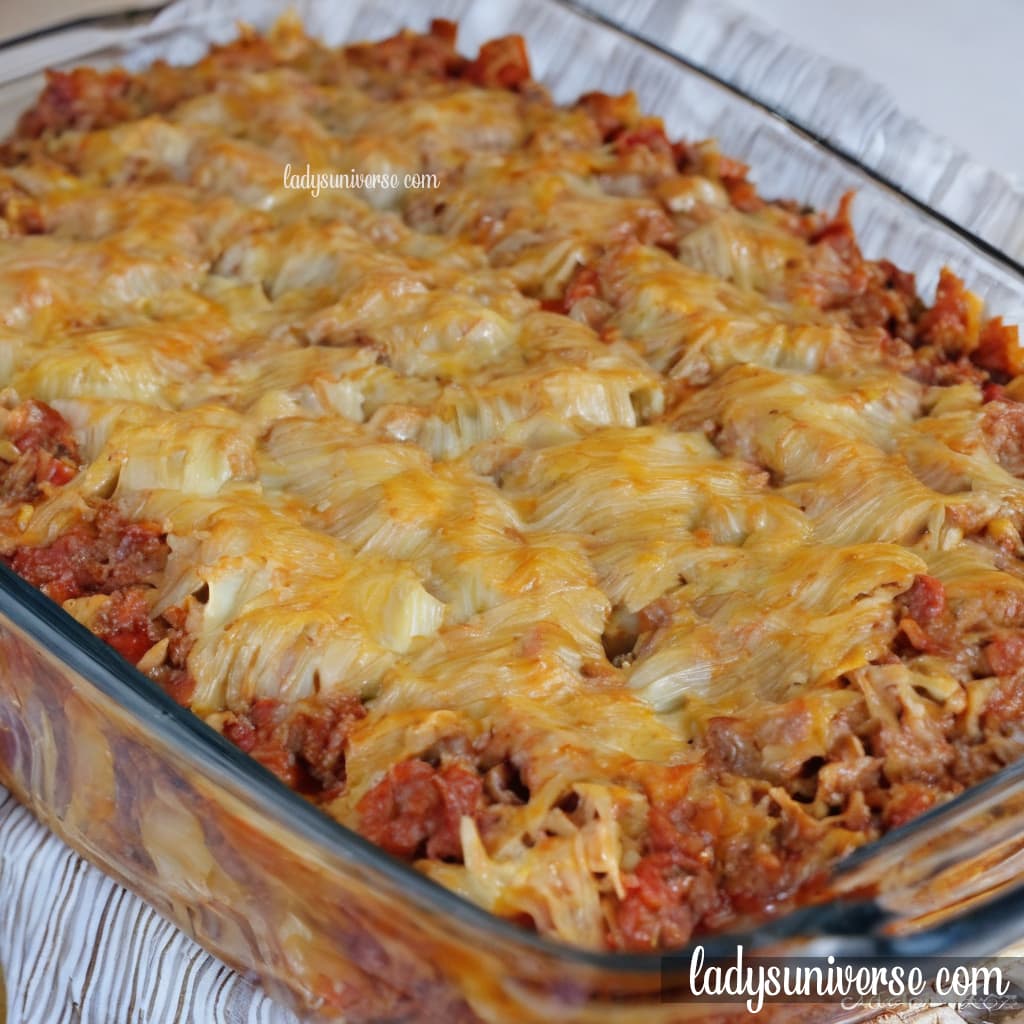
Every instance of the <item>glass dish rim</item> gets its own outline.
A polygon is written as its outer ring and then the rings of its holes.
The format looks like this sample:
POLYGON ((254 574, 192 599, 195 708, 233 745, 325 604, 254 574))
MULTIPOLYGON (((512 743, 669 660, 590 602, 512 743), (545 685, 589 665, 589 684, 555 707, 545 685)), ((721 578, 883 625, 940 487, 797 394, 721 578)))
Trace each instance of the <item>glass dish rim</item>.
MULTIPOLYGON (((1024 881, 947 920, 902 939, 886 937, 875 929, 895 917, 871 897, 852 899, 841 897, 793 910, 750 928, 702 936, 680 947, 648 952, 590 950, 530 932, 455 893, 375 845, 308 802, 186 708, 175 703, 163 690, 47 597, 0 562, 0 615, 124 710, 141 728, 216 784, 225 786, 272 819, 275 825, 315 845, 320 852, 377 874, 425 911, 456 919, 466 928, 501 939, 535 955, 607 975, 662 976, 667 961, 682 962, 700 945, 712 956, 734 955, 738 944, 749 950, 777 941, 823 938, 849 943, 858 955, 900 954, 905 950, 942 950, 1005 919, 1024 919, 1024 881)), ((951 233, 1024 284, 1024 264, 924 202, 823 135, 695 61, 665 47, 574 0, 538 0, 590 22, 681 67, 782 123, 786 129, 867 178, 951 233)), ((1024 757, 940 805, 849 854, 834 866, 832 878, 864 866, 984 805, 1002 791, 1024 791, 1024 757)), ((147 26, 175 0, 148 7, 132 6, 49 24, 0 42, 0 51, 79 28, 103 28, 138 21, 147 26)), ((105 39, 68 59, 71 64, 87 61, 120 42, 105 39)), ((0 81, 0 90, 41 73, 44 66, 0 81)), ((182 24, 154 27, 153 37, 182 29, 182 24)), ((212 18, 238 18, 237 11, 210 11, 212 18)))

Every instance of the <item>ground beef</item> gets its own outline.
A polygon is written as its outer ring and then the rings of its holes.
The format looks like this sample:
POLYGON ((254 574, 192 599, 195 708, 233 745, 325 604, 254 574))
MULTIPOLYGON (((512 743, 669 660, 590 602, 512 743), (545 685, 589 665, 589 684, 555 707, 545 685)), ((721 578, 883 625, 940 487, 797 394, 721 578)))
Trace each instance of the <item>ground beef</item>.
POLYGON ((949 358, 970 353, 977 345, 981 305, 979 300, 967 291, 962 280, 946 268, 942 268, 933 305, 922 313, 917 323, 916 344, 930 346, 949 358))
POLYGON ((442 860, 461 860, 462 853, 459 830, 462 816, 476 816, 483 808, 483 780, 475 770, 458 761, 450 761, 437 767, 423 760, 411 759, 395 766, 361 800, 358 806, 361 832, 372 841, 394 855, 409 859, 424 857, 442 860))
POLYGON ((183 608, 173 607, 164 611, 158 623, 163 637, 168 640, 164 662, 149 668, 146 673, 177 703, 187 707, 191 702, 195 688, 195 682, 188 670, 187 659, 195 640, 186 627, 186 613, 183 608))
POLYGON ((1009 472, 1016 476, 1024 476, 1024 405, 996 397, 985 403, 981 425, 987 448, 1000 464, 1009 472))
POLYGON ((644 854, 634 869, 624 878, 625 896, 616 906, 614 918, 609 927, 609 943, 613 948, 640 950, 683 945, 702 920, 718 907, 724 897, 717 883, 711 852, 719 837, 721 821, 717 814, 704 812, 690 799, 691 769, 687 767, 658 773, 647 787, 651 806, 644 854))
POLYGON ((1024 636, 1017 634, 1003 634, 995 637, 985 648, 985 655, 992 673, 998 676, 1006 678, 1017 676, 1024 667, 1024 636))
POLYGON ((930 625, 943 617, 947 608, 945 588, 941 581, 931 575, 921 574, 916 576, 911 587, 903 596, 901 602, 907 614, 921 625, 930 625))
POLYGON ((1024 349, 1021 345, 1018 325, 1005 325, 1001 317, 996 317, 989 320, 981 329, 977 347, 972 357, 976 364, 1007 379, 1015 377, 1024 372, 1024 349))
POLYGON ((156 624, 151 621, 149 608, 144 588, 132 586, 112 593, 92 626, 93 631, 132 664, 137 664, 142 657, 160 638, 160 632, 156 624))
POLYGON ((343 789, 345 781, 345 743, 353 725, 365 716, 365 708, 355 696, 343 695, 330 698, 305 701, 289 706, 272 699, 257 700, 246 713, 234 715, 223 727, 224 735, 240 748, 273 772, 290 787, 321 800, 331 799, 343 789))
POLYGON ((162 571, 169 551, 161 527, 153 522, 130 522, 108 501, 97 506, 93 520, 80 522, 48 546, 17 548, 5 559, 13 570, 58 603, 68 599, 93 594, 110 594, 127 587, 132 587, 162 571))
POLYGON ((894 340, 909 341, 914 337, 916 320, 923 306, 917 295, 914 276, 901 270, 889 261, 871 261, 864 258, 857 242, 851 218, 854 193, 847 193, 842 198, 835 216, 816 225, 817 214, 807 214, 810 247, 808 265, 796 267, 788 289, 793 298, 809 302, 821 309, 844 314, 851 326, 860 329, 875 329, 894 340))
POLYGON ((35 105, 22 115, 17 126, 17 135, 26 138, 34 138, 70 129, 83 130, 105 127, 138 115, 138 108, 131 95, 133 77, 121 67, 103 71, 92 68, 77 68, 68 72, 53 70, 46 71, 46 85, 35 105))
POLYGON ((517 89, 532 79, 528 56, 523 38, 518 35, 510 35, 485 42, 475 59, 464 68, 462 77, 475 84, 487 88, 517 89))
POLYGON ((0 502, 8 506, 37 502, 47 494, 47 485, 60 486, 67 483, 77 475, 80 459, 77 443, 67 421, 49 405, 30 399, 7 412, 3 428, 4 435, 14 449, 0 463, 0 502))

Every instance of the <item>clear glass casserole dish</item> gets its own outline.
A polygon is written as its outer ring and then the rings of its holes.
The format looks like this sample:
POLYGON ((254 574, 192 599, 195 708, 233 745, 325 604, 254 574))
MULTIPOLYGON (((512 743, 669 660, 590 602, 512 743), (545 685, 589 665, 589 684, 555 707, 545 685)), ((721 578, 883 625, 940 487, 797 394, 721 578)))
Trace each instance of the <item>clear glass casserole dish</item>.
MULTIPOLYGON (((166 696, 52 603, 1 568, 0 780, 71 845, 146 899, 227 962, 256 975, 277 996, 326 1019, 663 1021, 707 1018, 707 1007, 670 1001, 687 981, 667 971, 663 956, 587 953, 538 938, 460 899, 327 818, 166 696)), ((1020 269, 722 83, 560 3, 536 1, 506 6, 448 2, 431 13, 459 20, 466 49, 494 35, 517 31, 526 36, 536 74, 562 101, 592 88, 637 91, 644 109, 663 117, 671 135, 719 138, 725 151, 751 162, 761 189, 827 208, 848 188, 858 189, 857 226, 863 246, 917 272, 926 288, 948 264, 987 300, 991 310, 1019 321, 1024 304, 1020 269), (569 50, 588 59, 561 60, 569 50)), ((834 901, 780 919, 749 934, 704 941, 708 951, 797 949, 861 955, 900 952, 984 953, 999 950, 1024 932, 1024 891, 1019 890, 1024 765, 1016 765, 843 862, 833 879, 834 901)), ((230 37, 237 14, 264 28, 286 5, 266 2, 230 8, 174 7, 115 46, 103 28, 85 30, 71 62, 143 64, 160 54, 184 61, 197 58, 210 40, 230 37)), ((330 41, 379 37, 424 20, 414 5, 357 5, 342 12, 311 2, 299 7, 308 29, 330 41)), ((14 112, 38 88, 38 77, 27 73, 7 85, 3 105, 14 112)), ((24 50, 4 66, 7 74, 33 70, 24 50)), ((780 1007, 779 1019, 794 1019, 799 1011, 780 1007)), ((837 1008, 801 1012, 832 1015, 837 1008)))

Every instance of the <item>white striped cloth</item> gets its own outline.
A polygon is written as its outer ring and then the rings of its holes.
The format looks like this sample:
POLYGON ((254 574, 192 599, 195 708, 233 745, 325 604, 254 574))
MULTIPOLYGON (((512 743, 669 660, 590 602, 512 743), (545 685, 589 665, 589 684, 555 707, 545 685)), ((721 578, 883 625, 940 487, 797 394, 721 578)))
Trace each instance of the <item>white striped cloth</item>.
POLYGON ((6 790, 0 788, 0 958, 6 978, 8 1024, 295 1024, 295 1016, 270 1001, 241 976, 220 963, 148 906, 77 856, 54 835, 40 825, 6 790))

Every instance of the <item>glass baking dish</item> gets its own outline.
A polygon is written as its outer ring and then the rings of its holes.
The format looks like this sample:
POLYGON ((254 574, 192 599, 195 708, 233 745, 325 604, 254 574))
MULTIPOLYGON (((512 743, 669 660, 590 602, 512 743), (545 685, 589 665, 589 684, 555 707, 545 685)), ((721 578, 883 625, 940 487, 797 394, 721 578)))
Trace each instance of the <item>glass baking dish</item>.
MULTIPOLYGON (((145 899, 224 961, 258 978, 270 993, 313 1019, 359 1021, 663 1022, 708 1019, 708 1007, 680 1001, 688 981, 659 955, 587 952, 540 938, 461 899, 330 819, 197 719, 41 594, 0 565, 0 781, 75 849, 145 899)), ((830 208, 851 187, 859 192, 855 220, 864 250, 915 271, 926 291, 948 264, 987 300, 991 311, 1024 320, 1024 273, 1014 264, 723 82, 559 0, 438 0, 429 14, 459 20, 466 51, 492 36, 516 31, 526 36, 535 73, 563 101, 591 89, 638 92, 644 110, 663 116, 670 136, 718 137, 724 150, 751 163, 760 191, 830 208)), ((849 858, 834 872, 832 901, 790 914, 749 932, 702 940, 709 954, 761 950, 867 955, 992 954, 1024 935, 1024 766, 1022 761, 849 858)), ((238 4, 174 3, 148 23, 98 21, 23 41, 0 54, 0 133, 39 86, 41 62, 140 65, 159 57, 188 62, 234 34, 238 16, 264 29, 287 8, 296 6, 309 31, 331 43, 384 36, 406 25, 422 29, 427 19, 413 0, 386 4, 258 1, 238 4)), ((774 1007, 764 1010, 765 1019, 840 1019, 839 1007, 774 1007)), ((716 1006, 714 1020, 746 1017, 744 1009, 716 1006)), ((685 949, 672 962, 686 965, 685 949)))

